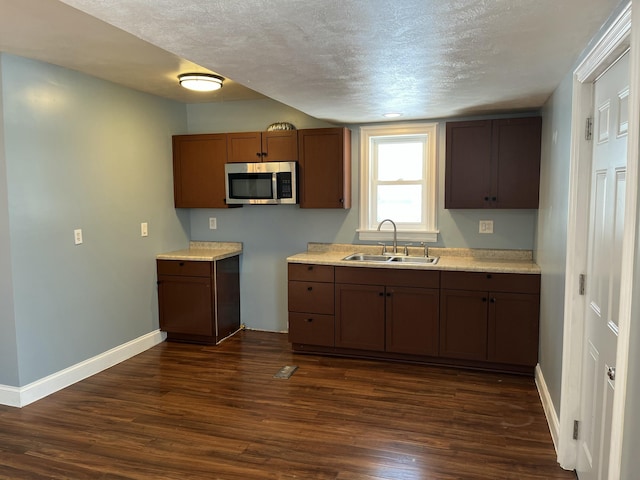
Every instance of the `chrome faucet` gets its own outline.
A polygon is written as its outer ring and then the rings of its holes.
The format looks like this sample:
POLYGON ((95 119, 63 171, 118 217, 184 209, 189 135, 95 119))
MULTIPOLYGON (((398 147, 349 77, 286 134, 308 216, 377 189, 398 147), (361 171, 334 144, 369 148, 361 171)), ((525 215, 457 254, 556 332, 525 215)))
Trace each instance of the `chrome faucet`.
POLYGON ((393 226, 393 254, 397 254, 397 229, 396 225, 394 221, 390 219, 383 219, 379 224, 377 228, 378 232, 379 231, 381 230, 381 226, 386 222, 390 222, 393 226))

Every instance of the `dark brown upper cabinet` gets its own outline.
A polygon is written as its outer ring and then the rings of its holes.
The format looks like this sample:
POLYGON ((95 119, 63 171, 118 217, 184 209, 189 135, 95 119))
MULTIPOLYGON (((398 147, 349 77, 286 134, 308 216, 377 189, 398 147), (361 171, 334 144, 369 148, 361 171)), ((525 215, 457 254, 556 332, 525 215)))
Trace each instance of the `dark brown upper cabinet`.
POLYGON ((322 128, 318 129, 310 129, 298 130, 300 208, 342 208, 347 209, 351 207, 351 131, 346 128, 322 128))
POLYGON ((275 131, 227 133, 227 162, 232 163, 259 162, 290 161, 298 161, 298 136, 296 130, 273 130, 275 131))
POLYGON ((448 122, 446 128, 445 209, 538 209, 539 191, 541 140, 541 117, 520 117, 491 120, 448 122))
POLYGON ((224 167, 227 157, 227 142, 225 134, 197 134, 193 135, 177 135, 173 137, 174 202, 176 208, 226 208, 225 197, 225 188, 224 167))

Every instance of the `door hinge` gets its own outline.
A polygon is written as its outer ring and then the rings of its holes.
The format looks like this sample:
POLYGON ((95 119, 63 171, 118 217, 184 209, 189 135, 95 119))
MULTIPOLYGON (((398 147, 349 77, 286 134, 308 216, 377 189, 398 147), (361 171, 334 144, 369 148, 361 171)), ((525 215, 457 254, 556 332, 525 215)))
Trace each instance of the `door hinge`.
POLYGON ((573 431, 573 439, 576 440, 578 439, 579 431, 579 422, 578 420, 574 420, 573 431))
POLYGON ((590 140, 592 139, 593 131, 593 118, 590 117, 586 119, 585 130, 585 140, 590 140))
POLYGON ((585 293, 585 287, 586 275, 584 274, 580 274, 579 277, 579 295, 584 295, 585 293))

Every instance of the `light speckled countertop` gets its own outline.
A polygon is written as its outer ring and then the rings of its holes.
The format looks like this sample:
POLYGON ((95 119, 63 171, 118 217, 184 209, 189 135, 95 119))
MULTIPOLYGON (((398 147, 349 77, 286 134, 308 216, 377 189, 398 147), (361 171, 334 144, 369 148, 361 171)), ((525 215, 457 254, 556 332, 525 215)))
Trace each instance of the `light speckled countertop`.
MULTIPOLYGON (((286 262, 293 263, 309 263, 341 266, 413 269, 448 270, 453 271, 474 271, 498 273, 509 273, 540 274, 540 267, 533 262, 532 252, 528 250, 502 250, 429 247, 429 256, 440 257, 436 264, 406 264, 370 262, 356 262, 343 260, 344 257, 353 253, 381 254, 381 246, 371 245, 308 243, 308 251, 288 257, 286 262)), ((409 255, 423 255, 422 247, 409 247, 409 255)))
POLYGON ((214 261, 242 254, 243 246, 241 242, 190 242, 189 248, 187 249, 170 252, 156 255, 156 258, 160 260, 178 260, 201 261, 214 261))

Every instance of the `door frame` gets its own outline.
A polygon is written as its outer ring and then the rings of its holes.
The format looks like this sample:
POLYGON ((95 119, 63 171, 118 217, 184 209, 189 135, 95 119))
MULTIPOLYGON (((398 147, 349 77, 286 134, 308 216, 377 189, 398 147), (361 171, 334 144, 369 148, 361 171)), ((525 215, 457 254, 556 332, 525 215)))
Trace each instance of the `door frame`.
MULTIPOLYGON (((568 219, 564 314, 563 359, 558 443, 557 447, 558 461, 563 468, 575 470, 579 443, 573 439, 574 420, 579 420, 582 370, 585 307, 584 296, 579 295, 579 275, 586 272, 589 211, 581 207, 589 204, 591 179, 592 141, 585 139, 585 121, 593 113, 593 82, 626 50, 630 48, 630 85, 640 85, 640 39, 637 32, 632 35, 632 17, 636 24, 640 24, 640 8, 633 15, 630 1, 601 38, 592 48, 574 72, 572 107, 572 122, 570 164, 570 181, 568 219)), ((609 479, 617 479, 620 475, 629 347, 633 279, 633 262, 623 262, 621 276, 619 332, 617 351, 616 380, 613 409, 611 446, 609 468, 609 479)), ((630 89, 629 104, 629 126, 627 142, 627 176, 631 181, 626 185, 625 212, 625 227, 622 252, 624 258, 633 258, 636 250, 636 217, 638 210, 638 159, 640 131, 637 121, 640 115, 640 98, 636 89, 630 89)))

